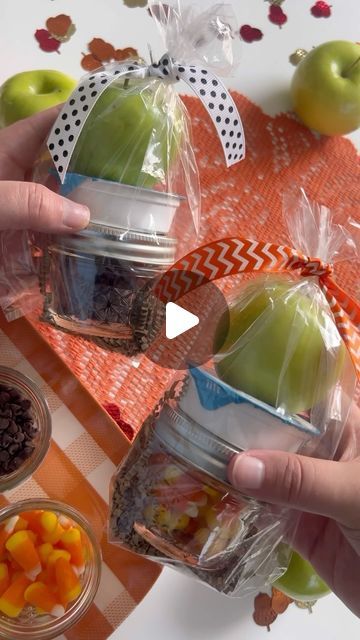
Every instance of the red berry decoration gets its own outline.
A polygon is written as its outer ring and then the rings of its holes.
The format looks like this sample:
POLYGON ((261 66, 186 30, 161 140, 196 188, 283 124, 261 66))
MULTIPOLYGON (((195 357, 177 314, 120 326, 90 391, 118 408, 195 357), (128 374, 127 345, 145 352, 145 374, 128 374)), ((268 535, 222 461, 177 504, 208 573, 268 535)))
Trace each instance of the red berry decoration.
POLYGON ((48 30, 44 29, 38 29, 35 33, 35 37, 39 44, 40 50, 47 52, 52 52, 56 51, 60 48, 61 42, 56 39, 52 37, 48 30))
POLYGON ((330 5, 326 2, 322 0, 319 0, 312 6, 310 10, 312 15, 315 17, 319 18, 323 17, 326 18, 331 16, 331 5, 330 5))
POLYGON ((287 22, 287 17, 283 10, 282 10, 281 6, 272 4, 269 9, 269 12, 268 17, 271 23, 275 24, 281 28, 281 26, 287 22))
POLYGON ((259 29, 246 24, 241 27, 239 32, 242 40, 249 43, 256 41, 258 41, 262 39, 263 35, 262 31, 259 29))

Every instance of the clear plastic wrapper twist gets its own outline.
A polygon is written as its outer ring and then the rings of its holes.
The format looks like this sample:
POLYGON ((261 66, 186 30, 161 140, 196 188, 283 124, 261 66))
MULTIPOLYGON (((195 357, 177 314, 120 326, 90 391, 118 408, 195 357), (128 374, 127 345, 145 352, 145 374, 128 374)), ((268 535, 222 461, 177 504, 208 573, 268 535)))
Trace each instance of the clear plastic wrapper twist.
MULTIPOLYGON (((193 368, 167 392, 153 414, 148 417, 128 456, 118 469, 112 481, 109 532, 110 541, 150 557, 191 575, 218 591, 233 597, 254 593, 275 581, 287 569, 291 546, 298 522, 298 514, 287 508, 256 502, 231 487, 227 478, 227 465, 235 453, 256 448, 275 449, 328 459, 334 457, 348 415, 356 384, 355 368, 340 334, 318 278, 286 273, 268 273, 257 275, 232 292, 230 304, 230 324, 225 336, 220 319, 216 341, 218 351, 212 362, 201 368, 193 368)), ((351 237, 343 227, 335 225, 329 209, 310 203, 303 192, 299 198, 286 198, 284 212, 289 228, 289 245, 299 240, 302 252, 315 253, 324 263, 358 257, 351 237)))
MULTIPOLYGON (((195 16, 194 9, 183 10, 179 3, 168 9, 168 20, 162 21, 165 5, 156 3, 157 21, 164 34, 167 51, 159 63, 152 64, 139 60, 110 64, 83 77, 59 115, 33 173, 33 179, 66 197, 89 207, 91 215, 89 228, 79 233, 38 238, 37 265, 43 302, 42 318, 63 330, 80 334, 107 347, 130 353, 146 349, 163 320, 163 309, 151 293, 156 279, 195 244, 199 233, 200 211, 200 188, 188 113, 177 91, 180 76, 195 89, 210 71, 229 71, 234 63, 232 38, 234 18, 229 5, 218 5, 195 16), (209 71, 197 65, 209 65, 209 71)), ((36 295, 26 296, 26 308, 22 309, 18 277, 11 295, 11 273, 0 271, 0 280, 5 280, 10 294, 2 303, 9 317, 20 314, 39 302, 36 295)), ((231 96, 227 94, 227 107, 232 115, 231 126, 239 128, 238 137, 231 131, 238 147, 242 146, 241 123, 231 96)), ((35 272, 33 257, 29 251, 20 260, 29 264, 23 275, 35 272)), ((215 116, 216 104, 205 104, 223 142, 215 116)), ((201 100, 205 89, 197 90, 201 100)), ((238 149, 235 161, 241 160, 238 149)))

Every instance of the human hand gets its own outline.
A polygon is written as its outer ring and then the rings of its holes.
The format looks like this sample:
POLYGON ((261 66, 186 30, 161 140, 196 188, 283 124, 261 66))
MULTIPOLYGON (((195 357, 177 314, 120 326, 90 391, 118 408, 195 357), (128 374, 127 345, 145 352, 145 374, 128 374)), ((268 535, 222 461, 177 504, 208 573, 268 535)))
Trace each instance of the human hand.
POLYGON ((23 229, 52 233, 63 233, 81 229, 87 226, 89 219, 89 212, 88 208, 73 202, 54 193, 42 185, 26 182, 26 176, 36 159, 58 112, 59 106, 36 114, 0 130, 0 230, 23 229))
POLYGON ((356 615, 360 617, 360 410, 354 404, 337 451, 335 461, 321 460, 279 451, 251 450, 233 457, 228 470, 229 479, 234 486, 245 494, 273 504, 285 505, 301 512, 298 528, 292 545, 302 556, 308 560, 330 588, 356 615))

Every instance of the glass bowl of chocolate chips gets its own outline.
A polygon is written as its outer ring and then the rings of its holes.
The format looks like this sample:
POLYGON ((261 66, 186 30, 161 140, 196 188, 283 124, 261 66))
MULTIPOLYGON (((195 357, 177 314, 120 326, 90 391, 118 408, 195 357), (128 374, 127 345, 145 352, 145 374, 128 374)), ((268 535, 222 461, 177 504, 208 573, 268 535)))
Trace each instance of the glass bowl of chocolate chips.
POLYGON ((51 436, 51 418, 47 402, 39 388, 26 376, 14 369, 0 366, 0 492, 8 490, 21 483, 35 471, 44 458, 49 447, 51 436))

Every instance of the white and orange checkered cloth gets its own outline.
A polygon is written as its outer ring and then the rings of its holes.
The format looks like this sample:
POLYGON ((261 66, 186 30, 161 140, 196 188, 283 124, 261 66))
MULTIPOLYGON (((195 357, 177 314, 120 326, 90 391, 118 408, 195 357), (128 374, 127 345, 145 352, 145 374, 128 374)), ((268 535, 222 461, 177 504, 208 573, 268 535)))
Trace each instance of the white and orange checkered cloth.
POLYGON ((33 380, 42 391, 48 402, 52 418, 52 441, 48 454, 34 475, 17 487, 0 496, 0 506, 29 498, 49 498, 61 501, 78 509, 89 521, 101 545, 102 557, 102 574, 99 588, 92 605, 83 618, 60 638, 70 640, 106 640, 129 614, 152 586, 160 571, 157 565, 109 544, 107 540, 107 523, 109 488, 110 482, 117 465, 128 450, 129 444, 115 423, 83 387, 52 350, 24 319, 8 324, 0 316, 0 364, 16 369, 33 380))

